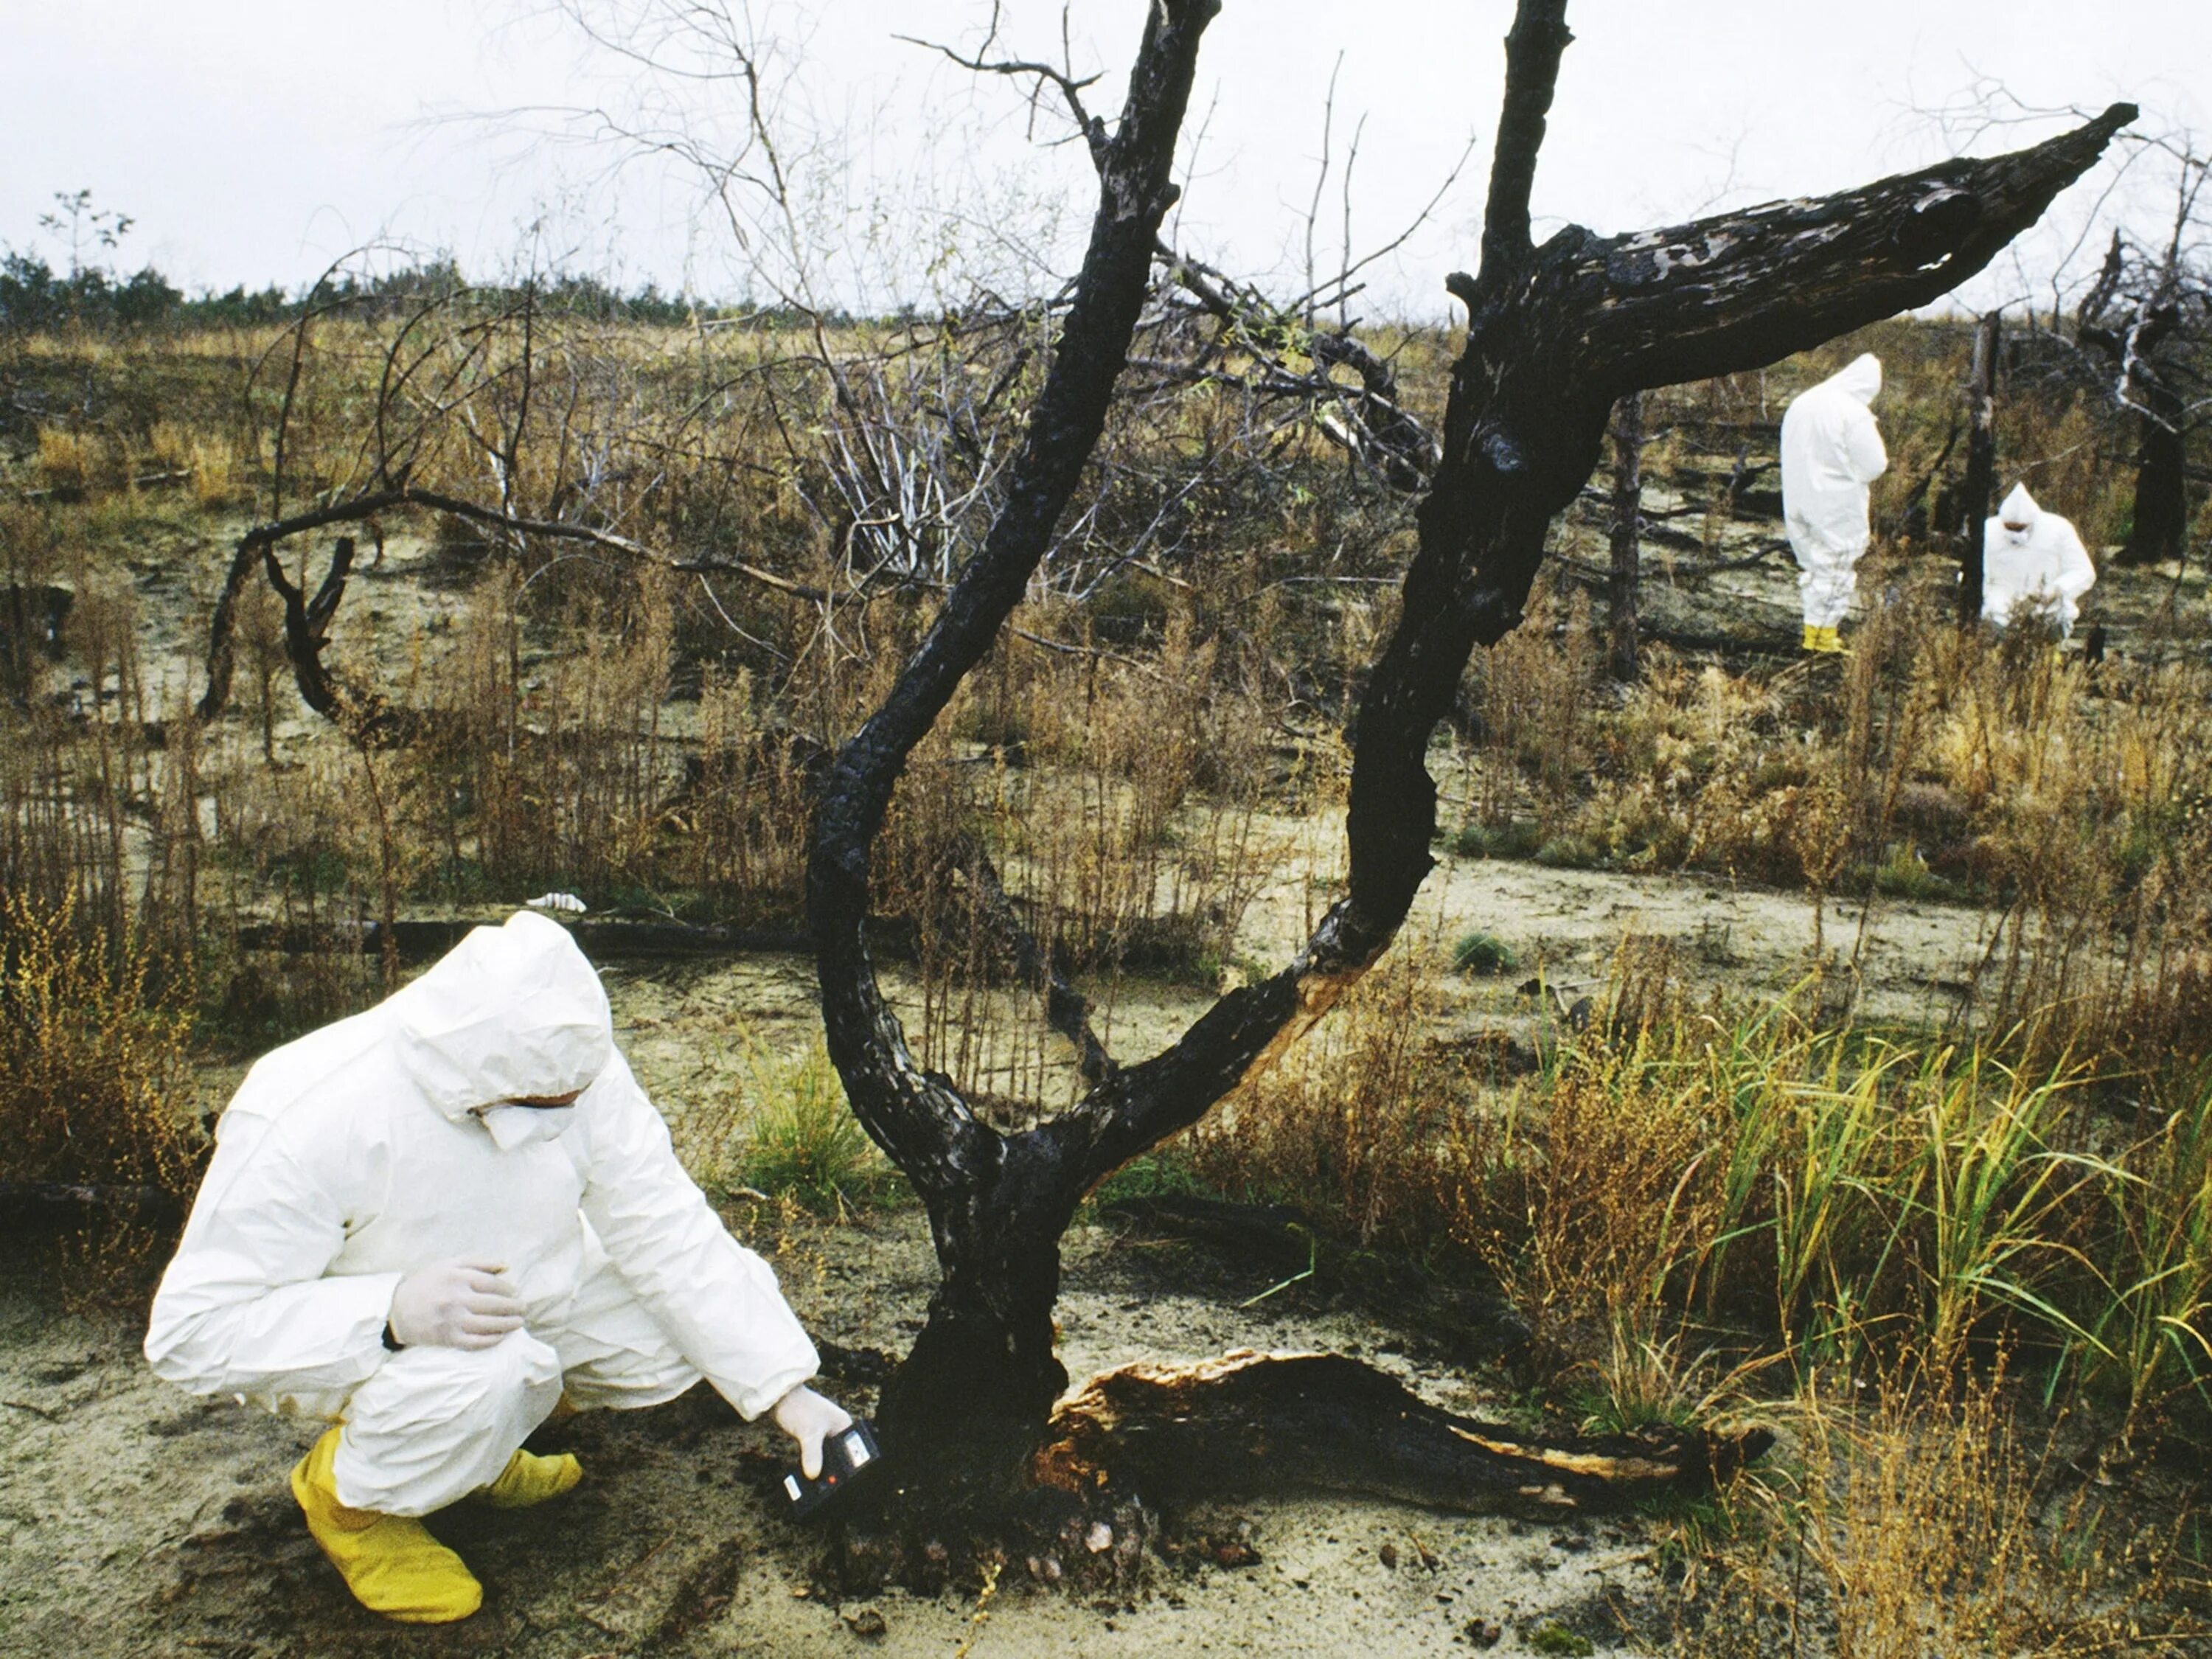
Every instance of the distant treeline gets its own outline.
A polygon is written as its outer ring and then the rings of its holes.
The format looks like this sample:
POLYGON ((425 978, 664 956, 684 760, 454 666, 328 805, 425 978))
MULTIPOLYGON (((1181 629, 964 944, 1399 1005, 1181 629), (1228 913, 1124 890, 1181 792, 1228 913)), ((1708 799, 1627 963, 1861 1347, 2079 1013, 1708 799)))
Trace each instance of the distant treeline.
POLYGON ((777 321, 777 309, 746 304, 705 306, 661 291, 653 283, 626 295, 592 276, 559 275, 528 283, 471 285, 454 262, 442 258, 367 276, 349 272, 294 292, 274 284, 257 291, 240 287, 188 295, 150 264, 129 278, 95 266, 61 275, 33 254, 0 251, 0 331, 30 332, 70 325, 96 331, 204 326, 244 326, 292 321, 309 311, 337 308, 356 314, 386 315, 468 290, 483 304, 522 303, 526 295, 542 307, 568 314, 651 325, 685 325, 698 319, 750 318, 777 321))

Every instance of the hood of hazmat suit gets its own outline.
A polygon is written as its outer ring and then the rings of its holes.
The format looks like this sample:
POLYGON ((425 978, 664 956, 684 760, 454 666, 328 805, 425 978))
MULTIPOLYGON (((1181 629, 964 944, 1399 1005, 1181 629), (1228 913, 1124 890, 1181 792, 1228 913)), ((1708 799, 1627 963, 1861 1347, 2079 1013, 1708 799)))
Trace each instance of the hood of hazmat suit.
POLYGON ((1846 556, 1854 562, 1869 541, 1868 485, 1887 470, 1887 454, 1869 405, 1882 385, 1880 361, 1869 353, 1857 357, 1838 374, 1802 392, 1786 410, 1781 429, 1780 456, 1786 527, 1800 562, 1808 569, 1833 556, 1846 556))
POLYGON ((2069 635, 2079 612, 2079 600, 2096 582, 2096 569, 2070 520, 2042 509, 2022 484, 2016 484, 1984 527, 1984 617, 2002 629, 2019 613, 2044 615, 2055 622, 2063 635, 2069 635))
POLYGON ((246 1395, 277 1407, 331 1417, 389 1356, 382 1335, 395 1287, 406 1273, 454 1260, 503 1263, 526 1307, 526 1329, 556 1346, 582 1280, 611 1265, 677 1351, 750 1419, 815 1373, 817 1357, 763 1261, 732 1238, 674 1156, 666 1127, 614 1045, 608 1002, 596 973, 561 924, 527 911, 471 933, 447 956, 380 1005, 277 1048, 255 1064, 218 1123, 216 1151, 152 1310, 145 1350, 157 1373, 196 1392, 246 1395), (570 1109, 503 1103, 581 1091, 570 1109))
POLYGON ((587 1087, 603 1073, 613 1051, 611 1009, 597 973, 559 923, 522 911, 502 927, 476 927, 456 948, 386 1002, 396 1056, 426 1099, 451 1121, 506 1100, 561 1097, 587 1087))

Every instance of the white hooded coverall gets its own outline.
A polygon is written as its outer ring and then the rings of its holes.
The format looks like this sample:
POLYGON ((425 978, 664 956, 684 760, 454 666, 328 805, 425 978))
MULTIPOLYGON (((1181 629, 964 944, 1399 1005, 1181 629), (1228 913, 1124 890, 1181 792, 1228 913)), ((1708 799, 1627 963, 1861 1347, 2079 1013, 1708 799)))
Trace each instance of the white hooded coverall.
POLYGON ((1832 628, 1843 622, 1855 592, 1854 568, 1869 542, 1869 485, 1887 468, 1886 452, 1869 405, 1882 384, 1880 361, 1864 353, 1834 375, 1802 392, 1787 408, 1781 427, 1780 451, 1785 529, 1799 568, 1802 618, 1808 627, 1832 628))
POLYGON ((145 1351, 157 1374, 200 1395, 228 1393, 343 1424, 333 1473, 342 1504, 401 1516, 428 1514, 489 1483, 565 1393, 577 1407, 645 1407, 675 1397, 703 1376, 748 1419, 815 1374, 818 1359, 764 1261, 732 1239, 674 1156, 666 1127, 614 1047, 609 1006, 595 971, 559 924, 527 912, 482 928, 385 1003, 277 1048, 256 1063, 219 1122, 216 1150, 151 1312, 145 1351), (382 1340, 395 1289, 408 1273, 457 1259, 503 1264, 526 1307, 526 1326, 481 1351, 428 1345, 390 1350, 382 1340), (495 1104, 580 1089, 571 1109, 495 1104))
POLYGON ((2069 637, 2079 612, 2079 600, 2096 582, 2096 570, 2073 524, 2064 517, 2040 509, 2023 485, 2017 484, 1984 527, 1983 617, 2002 630, 2013 621, 2017 609, 2056 621, 2062 638, 2069 637))

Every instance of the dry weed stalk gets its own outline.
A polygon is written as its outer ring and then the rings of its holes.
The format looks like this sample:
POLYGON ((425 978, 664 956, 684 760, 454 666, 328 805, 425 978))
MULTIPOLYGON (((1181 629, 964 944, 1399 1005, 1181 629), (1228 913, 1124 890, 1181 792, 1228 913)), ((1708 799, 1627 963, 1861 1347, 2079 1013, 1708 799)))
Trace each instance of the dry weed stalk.
POLYGON ((2069 1473, 2054 1437, 2033 1437, 2014 1418, 2002 1373, 1952 1391, 1891 1377, 1857 1396, 1810 1385, 1782 1411, 1795 1432, 1795 1479, 1741 1483, 1728 1500, 1731 1526, 1705 1547, 1686 1601, 1681 1650, 1711 1659, 1779 1652, 1832 1652, 1840 1659, 1926 1659, 1926 1656, 1985 1653, 2038 1658, 2142 1653, 2179 1659, 2206 1638, 2206 1626, 2185 1609, 2193 1592, 2176 1548, 2178 1527, 2130 1520, 2106 1491, 2069 1473))

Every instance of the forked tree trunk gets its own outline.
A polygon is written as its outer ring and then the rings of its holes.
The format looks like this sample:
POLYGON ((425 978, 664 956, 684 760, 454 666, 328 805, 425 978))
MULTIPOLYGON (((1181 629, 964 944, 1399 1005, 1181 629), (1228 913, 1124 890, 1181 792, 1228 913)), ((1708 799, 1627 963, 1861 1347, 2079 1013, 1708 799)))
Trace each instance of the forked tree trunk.
MULTIPOLYGON (((1073 1106, 1030 1130, 1002 1134, 981 1121, 954 1080, 919 1066, 878 985, 866 944, 872 847, 903 766, 1022 599, 1098 435, 1143 299, 1200 37, 1218 0, 1152 0, 1119 127, 1091 129, 1100 204, 1058 348, 996 520, 884 702, 836 759, 823 781, 808 867, 808 899, 830 1049, 859 1120, 915 1188, 927 1210, 944 1277, 915 1348, 884 1389, 880 1414, 901 1498, 924 1516, 1004 1499, 1027 1486, 1063 1373, 1051 1346, 1060 1237, 1085 1192, 1121 1164, 1192 1123, 1321 1019, 1392 942, 1431 866, 1436 792, 1424 764, 1430 733, 1450 708, 1470 651, 1516 626, 1552 523, 1589 477, 1615 401, 1641 389, 1760 366, 1940 295, 1978 270, 2093 161, 2135 111, 2119 105, 2074 132, 2008 157, 1954 161, 1832 198, 1771 204, 1666 230, 1605 238, 1571 226, 1532 246, 1528 194, 1567 30, 1564 0, 1522 0, 1508 40, 1506 86, 1477 276, 1447 279, 1470 310, 1466 348, 1452 375, 1443 443, 1393 632, 1375 665, 1352 733, 1348 889, 1295 958, 1273 976, 1224 996, 1172 1046, 1137 1065, 1085 1064, 1089 1089, 1073 1106)), ((1297 1459, 1272 1464, 1295 1482, 1297 1459)))

